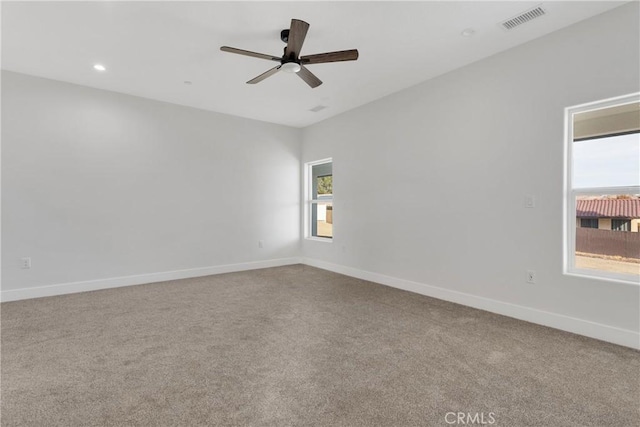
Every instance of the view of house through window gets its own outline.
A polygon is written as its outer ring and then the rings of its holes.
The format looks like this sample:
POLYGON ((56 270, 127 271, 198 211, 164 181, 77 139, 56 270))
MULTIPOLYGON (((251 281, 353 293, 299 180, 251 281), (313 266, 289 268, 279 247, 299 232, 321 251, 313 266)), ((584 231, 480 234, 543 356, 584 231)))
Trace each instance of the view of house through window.
POLYGON ((607 101, 600 106, 596 105, 577 111, 567 110, 573 127, 569 150, 568 198, 568 271, 637 282, 640 277, 640 98, 635 95, 615 102, 607 101))
POLYGON ((332 163, 330 159, 319 162, 314 162, 307 165, 309 178, 308 187, 308 204, 310 216, 309 221, 310 228, 308 236, 331 239, 333 236, 333 186, 332 163))

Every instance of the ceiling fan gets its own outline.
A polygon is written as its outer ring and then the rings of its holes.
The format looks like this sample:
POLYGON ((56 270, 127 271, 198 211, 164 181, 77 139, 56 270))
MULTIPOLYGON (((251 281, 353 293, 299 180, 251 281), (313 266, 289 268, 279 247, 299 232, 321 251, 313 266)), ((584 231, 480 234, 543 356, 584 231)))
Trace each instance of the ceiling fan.
POLYGON ((313 89, 323 82, 304 66, 306 65, 333 62, 358 60, 358 52, 356 49, 300 56, 301 49, 310 25, 306 22, 292 18, 290 28, 281 31, 281 40, 287 44, 282 57, 258 53, 226 46, 220 48, 222 51, 269 60, 281 63, 271 69, 248 81, 245 83, 251 84, 255 84, 275 74, 280 71, 291 73, 295 73, 313 89))

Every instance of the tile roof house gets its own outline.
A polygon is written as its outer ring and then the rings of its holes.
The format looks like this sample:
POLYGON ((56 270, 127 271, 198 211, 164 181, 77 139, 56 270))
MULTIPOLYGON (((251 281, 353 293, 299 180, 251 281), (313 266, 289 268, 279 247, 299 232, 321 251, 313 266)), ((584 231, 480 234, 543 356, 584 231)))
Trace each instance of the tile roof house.
POLYGON ((640 199, 598 199, 594 200, 577 200, 576 207, 577 227, 588 228, 596 228, 610 230, 638 232, 640 227, 640 199))

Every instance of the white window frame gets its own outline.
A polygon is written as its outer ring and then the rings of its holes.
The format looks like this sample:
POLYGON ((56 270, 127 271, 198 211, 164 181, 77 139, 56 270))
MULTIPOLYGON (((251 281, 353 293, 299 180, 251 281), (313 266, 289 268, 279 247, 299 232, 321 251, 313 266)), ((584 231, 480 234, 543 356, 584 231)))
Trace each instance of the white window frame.
POLYGON ((565 133, 564 156, 565 173, 564 177, 563 208, 564 219, 563 224, 563 273, 567 275, 585 277, 637 285, 640 284, 639 276, 597 270, 576 268, 575 263, 576 211, 576 197, 584 195, 640 194, 640 186, 620 187, 585 188, 573 189, 572 182, 573 160, 573 127, 575 114, 627 104, 640 102, 640 92, 627 95, 565 108, 565 133))
POLYGON ((333 193, 331 197, 324 197, 321 199, 313 199, 313 188, 314 182, 312 182, 313 172, 312 170, 314 166, 328 163, 332 163, 333 168, 333 158, 327 158, 320 160, 305 163, 304 174, 305 201, 304 224, 304 233, 305 239, 315 241, 329 243, 333 243, 333 237, 321 237, 312 235, 312 222, 311 218, 312 212, 312 205, 315 203, 331 203, 334 207, 333 193))

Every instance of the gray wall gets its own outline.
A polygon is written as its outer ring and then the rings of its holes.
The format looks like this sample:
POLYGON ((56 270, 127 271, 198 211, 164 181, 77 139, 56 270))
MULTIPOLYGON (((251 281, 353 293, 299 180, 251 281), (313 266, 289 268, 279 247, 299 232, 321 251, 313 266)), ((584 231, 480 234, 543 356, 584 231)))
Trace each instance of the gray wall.
POLYGON ((9 72, 2 72, 2 291, 83 281, 232 264, 296 256, 299 250, 300 130, 9 72), (20 257, 32 257, 32 270, 19 269, 20 257), (258 248, 258 240, 264 240, 264 249, 258 248))
POLYGON ((332 157, 334 164, 334 242, 303 241, 303 256, 343 267, 352 272, 368 272, 411 281, 504 303, 583 320, 629 331, 639 331, 639 286, 562 275, 564 107, 640 91, 638 2, 634 2, 336 117, 304 129, 303 162, 332 157), (537 208, 525 210, 524 197, 528 194, 536 195, 537 208), (525 270, 537 271, 537 284, 525 284, 525 270))

